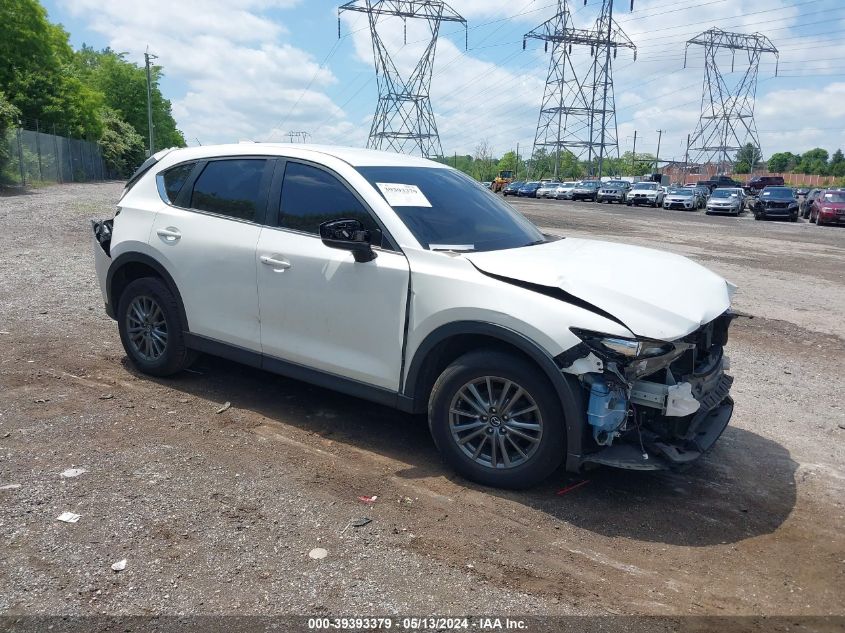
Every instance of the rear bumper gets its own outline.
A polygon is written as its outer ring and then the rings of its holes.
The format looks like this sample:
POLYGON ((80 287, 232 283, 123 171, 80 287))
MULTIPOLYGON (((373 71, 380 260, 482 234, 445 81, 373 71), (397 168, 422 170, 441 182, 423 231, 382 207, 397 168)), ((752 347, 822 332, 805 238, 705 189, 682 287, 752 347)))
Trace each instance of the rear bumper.
POLYGON ((114 308, 110 305, 108 289, 108 271, 112 261, 110 254, 111 236, 113 224, 113 220, 96 221, 91 219, 91 240, 96 274, 107 313, 110 317, 114 318, 114 308))

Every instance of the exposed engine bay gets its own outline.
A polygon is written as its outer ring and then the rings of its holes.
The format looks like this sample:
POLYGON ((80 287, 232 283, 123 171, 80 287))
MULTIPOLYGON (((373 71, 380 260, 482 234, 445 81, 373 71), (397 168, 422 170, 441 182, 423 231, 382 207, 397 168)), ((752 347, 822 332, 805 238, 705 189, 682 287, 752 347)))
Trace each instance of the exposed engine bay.
POLYGON ((712 447, 729 422, 734 407, 729 392, 734 379, 724 372, 730 367, 724 352, 730 324, 735 315, 728 311, 687 336, 672 342, 617 338, 590 332, 573 330, 584 342, 557 358, 562 371, 577 376, 584 390, 589 436, 585 439, 582 461, 640 470, 654 470, 681 467, 697 459, 712 447))

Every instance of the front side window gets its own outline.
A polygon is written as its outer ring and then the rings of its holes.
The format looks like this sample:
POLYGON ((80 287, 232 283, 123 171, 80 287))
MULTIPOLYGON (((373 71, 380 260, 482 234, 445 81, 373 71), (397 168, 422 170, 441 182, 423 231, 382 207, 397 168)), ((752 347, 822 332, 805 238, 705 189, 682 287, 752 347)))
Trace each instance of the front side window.
POLYGON ((520 247, 544 242, 544 238, 539 230, 521 214, 490 191, 473 186, 473 180, 461 173, 452 169, 421 167, 359 167, 358 170, 384 198, 424 248, 449 250, 485 251, 520 247))
POLYGON ((212 161, 208 163, 194 185, 190 204, 191 208, 214 213, 248 221, 255 221, 260 203, 262 177, 266 166, 266 159, 227 159, 212 161))
POLYGON ((374 246, 380 244, 380 230, 370 214, 354 194, 332 174, 313 166, 289 161, 286 166, 281 197, 281 211, 280 226, 282 227, 319 235, 319 225, 328 221, 340 219, 357 219, 370 231, 374 246))

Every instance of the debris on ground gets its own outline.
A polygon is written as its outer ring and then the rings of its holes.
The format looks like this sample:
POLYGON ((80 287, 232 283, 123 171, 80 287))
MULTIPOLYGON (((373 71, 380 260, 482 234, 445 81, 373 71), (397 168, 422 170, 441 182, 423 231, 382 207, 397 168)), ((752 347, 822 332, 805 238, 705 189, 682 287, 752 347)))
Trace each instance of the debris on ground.
POLYGON ((114 395, 110 393, 109 393, 99 396, 100 401, 101 400, 109 400, 114 398, 114 395))
POLYGON ((74 523, 78 522, 81 517, 81 515, 70 512, 64 512, 58 516, 56 520, 63 522, 70 523, 74 523))
POLYGON ((51 400, 48 398, 38 398, 34 400, 34 403, 39 404, 43 404, 48 402, 51 400))
POLYGON ((352 527, 362 527, 372 522, 372 519, 368 517, 359 517, 361 518, 354 519, 351 523, 352 527))
POLYGON ((0 486, 0 491, 5 490, 12 490, 21 488, 21 484, 8 484, 0 486))
POLYGON ((216 414, 220 414, 224 412, 230 408, 231 406, 231 402, 227 401, 228 402, 225 402, 223 406, 219 408, 216 412, 216 414))
POLYGON ((60 475, 63 478, 75 478, 88 471, 83 468, 70 468, 63 471, 60 475))
POLYGON ((328 554, 327 550, 323 548, 314 548, 308 554, 310 558, 316 560, 320 560, 326 558, 328 554))
POLYGON ((116 572, 123 571, 126 567, 127 563, 127 559, 124 558, 116 562, 111 565, 111 569, 116 572))
POLYGON ((591 480, 583 480, 572 484, 556 492, 556 495, 560 496, 572 491, 589 483, 591 480))
POLYGON ((375 502, 378 498, 377 494, 370 496, 358 496, 357 499, 362 502, 364 503, 371 504, 375 502))

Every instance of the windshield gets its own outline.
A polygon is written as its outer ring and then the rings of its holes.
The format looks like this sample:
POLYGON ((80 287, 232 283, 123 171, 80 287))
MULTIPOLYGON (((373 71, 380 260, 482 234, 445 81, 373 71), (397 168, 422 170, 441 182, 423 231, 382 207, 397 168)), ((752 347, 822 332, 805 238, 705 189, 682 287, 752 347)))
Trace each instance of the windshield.
POLYGON ((793 198, 793 191, 789 188, 767 188, 763 190, 761 195, 765 198, 785 199, 789 199, 793 198))
POLYGON ((633 189, 644 190, 656 190, 658 185, 655 183, 648 183, 642 182, 644 183, 637 183, 633 185, 633 189))
POLYGON ((671 187, 668 191, 669 194, 687 196, 692 196, 694 192, 690 189, 678 187, 671 187))
POLYGON ((727 189, 715 189, 711 195, 712 198, 726 198, 737 197, 737 192, 727 189))
POLYGON ((845 192, 839 191, 833 192, 825 192, 823 198, 825 202, 834 202, 838 203, 845 202, 845 192))
POLYGON ((595 181, 583 181, 576 185, 580 188, 597 188, 599 185, 599 183, 595 181))
POLYGON ((420 167, 361 167, 357 169, 390 204, 398 216, 424 248, 445 250, 486 251, 521 247, 545 242, 541 232, 521 214, 490 191, 474 185, 474 181, 462 173, 451 169, 420 167))

